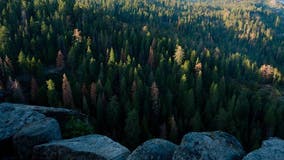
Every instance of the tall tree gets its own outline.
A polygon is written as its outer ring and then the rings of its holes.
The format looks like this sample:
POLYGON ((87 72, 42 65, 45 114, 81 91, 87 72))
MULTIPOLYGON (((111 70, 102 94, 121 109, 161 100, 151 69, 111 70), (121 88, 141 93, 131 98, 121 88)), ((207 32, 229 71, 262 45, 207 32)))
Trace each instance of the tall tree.
POLYGON ((108 64, 111 65, 109 64, 114 64, 115 62, 115 55, 114 50, 112 47, 109 54, 108 64))
POLYGON ((7 54, 8 49, 9 45, 10 38, 9 37, 9 31, 7 27, 5 26, 0 26, 0 56, 5 56, 3 55, 7 54))
POLYGON ((196 114, 192 117, 191 122, 191 124, 193 131, 201 131, 199 130, 203 129, 203 125, 200 112, 198 110, 194 113, 196 114))
POLYGON ((248 95, 246 90, 242 90, 242 91, 238 97, 236 103, 234 113, 235 124, 236 128, 235 132, 237 133, 237 137, 241 138, 243 142, 249 143, 249 132, 248 134, 249 128, 249 118, 250 106, 248 98, 248 95))
POLYGON ((47 94, 48 102, 49 106, 57 106, 58 104, 57 93, 55 89, 55 85, 52 79, 48 79, 50 80, 46 81, 47 89, 47 94))
POLYGON ((13 83, 13 99, 15 102, 19 102, 21 103, 25 102, 25 98, 20 85, 19 81, 15 80, 13 83))
POLYGON ((137 146, 139 144, 140 140, 140 135, 141 133, 139 121, 139 115, 136 109, 135 108, 133 109, 127 113, 127 117, 126 119, 124 131, 126 135, 125 137, 127 137, 127 142, 129 146, 133 148, 137 146))
POLYGON ((174 55, 174 59, 178 65, 181 65, 183 63, 184 57, 184 50, 183 49, 180 45, 176 45, 175 54, 174 55))
POLYGON ((153 82, 151 88, 152 104, 152 109, 155 115, 158 116, 160 113, 159 96, 159 90, 157 86, 156 82, 153 82))
POLYGON ((86 97, 87 96, 83 96, 82 101, 82 108, 84 113, 89 114, 89 108, 88 103, 86 97))
POLYGON ((56 65, 57 69, 61 69, 64 68, 65 63, 64 60, 64 56, 62 52, 61 51, 60 49, 57 54, 56 63, 56 65))
POLYGON ((154 50, 152 46, 150 46, 148 60, 148 64, 152 67, 153 67, 154 61, 154 50))
POLYGON ((182 114, 183 118, 184 128, 187 129, 190 127, 190 120, 194 115, 196 109, 195 106, 195 100, 194 93, 193 89, 188 90, 190 91, 186 91, 185 96, 186 96, 184 101, 184 105, 182 110, 182 114))
POLYGON ((23 52, 24 51, 20 51, 19 55, 18 56, 18 63, 21 65, 25 65, 26 61, 26 58, 23 52))
POLYGON ((96 105, 97 98, 97 94, 96 83, 94 82, 91 83, 90 92, 90 97, 92 105, 96 105))
POLYGON ((169 122, 170 130, 169 136, 172 141, 176 141, 178 136, 178 130, 175 118, 176 117, 172 116, 169 118, 169 122))
POLYGON ((116 129, 120 127, 117 126, 119 125, 120 115, 120 110, 119 105, 117 99, 117 97, 116 96, 112 96, 109 103, 107 107, 107 113, 106 111, 107 117, 107 123, 109 127, 110 128, 111 128, 113 136, 115 136, 116 132, 116 129))
POLYGON ((63 74, 62 86, 62 90, 63 102, 64 106, 73 107, 74 107, 74 103, 73 99, 72 92, 69 81, 68 80, 66 74, 63 74))
POLYGON ((32 103, 35 103, 37 99, 38 87, 38 85, 36 79, 33 77, 31 81, 31 91, 30 89, 31 93, 31 99, 32 103))

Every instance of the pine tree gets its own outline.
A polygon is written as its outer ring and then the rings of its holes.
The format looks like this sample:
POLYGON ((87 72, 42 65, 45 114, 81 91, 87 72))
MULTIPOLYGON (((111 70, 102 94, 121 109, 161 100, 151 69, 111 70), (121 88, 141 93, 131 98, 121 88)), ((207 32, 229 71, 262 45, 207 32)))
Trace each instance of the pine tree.
POLYGON ((75 66, 77 66, 78 62, 77 55, 77 53, 79 50, 80 49, 78 44, 74 44, 70 49, 67 56, 67 65, 71 67, 71 68, 69 69, 74 70, 75 66))
POLYGON ((164 124, 163 122, 161 126, 160 124, 160 137, 164 139, 168 138, 167 137, 167 127, 165 121, 164 124))
POLYGON ((4 79, 4 77, 10 76, 12 73, 13 68, 10 58, 6 55, 4 59, 3 60, 0 56, 0 78, 3 79, 4 79))
POLYGON ((13 70, 13 66, 11 61, 9 57, 6 55, 5 58, 5 64, 6 72, 11 72, 13 70))
POLYGON ((169 120, 170 131, 169 136, 172 141, 176 141, 178 136, 178 130, 177 125, 175 119, 174 115, 173 117, 172 115, 169 120))
POLYGON ((131 97, 133 101, 135 100, 137 93, 137 84, 135 80, 132 82, 131 93, 131 97))
POLYGON ((109 66, 110 64, 114 64, 115 62, 115 55, 114 50, 115 49, 111 48, 109 57, 108 62, 109 66))
POLYGON ((271 137, 275 134, 274 131, 275 133, 275 128, 277 124, 276 122, 277 118, 276 113, 277 106, 276 106, 275 102, 272 102, 272 104, 270 104, 264 108, 268 108, 266 112, 265 111, 264 120, 266 127, 266 135, 267 137, 271 137))
POLYGON ((83 96, 87 96, 88 95, 88 91, 87 87, 85 83, 84 82, 81 88, 81 92, 83 96))
MULTIPOLYGON (((213 82, 210 87, 209 94, 204 112, 205 119, 209 122, 212 121, 212 120, 217 113, 218 111, 219 103, 218 105, 219 100, 218 89, 218 84, 217 84, 214 82, 213 82)), ((210 125, 210 123, 205 123, 207 124, 211 126, 213 128, 215 128, 215 126, 213 126, 217 124, 212 124, 210 125)))
POLYGON ((16 102, 23 103, 25 102, 25 98, 21 88, 20 84, 16 79, 13 83, 13 88, 12 86, 13 90, 13 100, 16 102))
POLYGON ((96 83, 94 82, 91 83, 90 93, 90 97, 92 105, 96 105, 97 97, 96 83))
POLYGON ((176 45, 175 54, 174 53, 174 58, 177 64, 180 65, 183 63, 184 55, 184 50, 183 49, 180 45, 176 45))
POLYGON ((201 107, 203 104, 203 82, 202 75, 202 71, 201 71, 197 73, 197 76, 195 80, 195 89, 196 103, 197 107, 201 107))
POLYGON ((159 100, 159 90, 156 84, 156 82, 153 82, 151 88, 152 104, 152 109, 155 115, 159 115, 160 111, 159 100))
POLYGON ((277 16, 275 20, 275 27, 278 27, 281 21, 279 16, 277 16))
POLYGON ((75 41, 80 42, 82 41, 81 31, 77 28, 73 30, 73 36, 75 40, 75 41))
POLYGON ((24 51, 20 51, 19 55, 18 56, 18 63, 21 65, 25 65, 26 63, 26 58, 23 52, 24 51))
POLYGON ((152 46, 151 45, 149 51, 148 64, 152 67, 153 67, 154 61, 154 50, 152 46))
POLYGON ((37 99, 38 89, 38 85, 36 79, 33 77, 31 81, 31 91, 30 89, 31 93, 31 100, 34 104, 35 103, 37 99))
POLYGON ((57 56, 56 61, 56 65, 57 69, 61 69, 64 68, 65 64, 64 60, 64 56, 62 52, 60 51, 62 50, 59 50, 57 56))
POLYGON ((235 107, 234 114, 235 124, 236 128, 235 132, 237 133, 237 137, 240 137, 242 141, 246 142, 250 141, 248 140, 249 138, 248 132, 249 128, 249 117, 250 107, 249 102, 246 91, 244 89, 239 96, 238 96, 235 107))
POLYGON ((49 106, 57 106, 58 104, 57 94, 55 89, 55 85, 53 81, 54 80, 48 79, 50 80, 46 81, 47 89, 47 94, 48 102, 49 106))
POLYGON ((220 108, 217 115, 216 114, 215 120, 217 123, 216 125, 218 129, 225 130, 228 128, 229 117, 229 113, 227 112, 226 111, 224 108, 220 108))
POLYGON ((133 148, 137 146, 139 144, 141 131, 140 132, 139 115, 136 109, 135 108, 133 109, 127 113, 127 117, 126 119, 124 131, 126 135, 125 137, 127 137, 127 142, 129 146, 133 148))
POLYGON ((107 113, 106 111, 107 117, 107 123, 109 127, 110 128, 111 128, 114 133, 116 131, 114 130, 118 127, 119 123, 120 116, 119 109, 120 111, 119 105, 117 99, 117 97, 116 96, 112 96, 109 103, 107 107, 107 113))
POLYGON ((72 91, 68 80, 66 74, 63 74, 62 86, 62 90, 63 102, 64 106, 73 107, 74 107, 74 103, 72 93, 72 91))
POLYGON ((1 80, 4 79, 5 75, 5 72, 4 63, 1 57, 0 58, 0 76, 1 80))
POLYGON ((194 112, 196 108, 195 107, 195 100, 194 93, 193 89, 191 89, 185 93, 186 98, 185 96, 184 104, 185 104, 183 109, 182 112, 183 117, 184 121, 184 127, 188 129, 190 125, 190 118, 193 117, 195 112, 194 112))
POLYGON ((201 116, 199 111, 196 111, 195 115, 193 116, 191 120, 191 124, 193 131, 200 131, 203 127, 201 116))
POLYGON ((0 43, 1 41, 0 46, 0 56, 5 56, 3 55, 7 54, 9 42, 10 40, 9 35, 9 31, 7 27, 5 26, 1 26, 0 24, 0 43))
POLYGON ((88 103, 86 97, 87 96, 83 96, 82 101, 82 108, 84 113, 89 114, 89 108, 88 103))
POLYGON ((102 94, 98 94, 98 97, 96 107, 96 111, 97 127, 99 129, 103 129, 105 126, 105 117, 104 102, 104 93, 100 93, 102 94))

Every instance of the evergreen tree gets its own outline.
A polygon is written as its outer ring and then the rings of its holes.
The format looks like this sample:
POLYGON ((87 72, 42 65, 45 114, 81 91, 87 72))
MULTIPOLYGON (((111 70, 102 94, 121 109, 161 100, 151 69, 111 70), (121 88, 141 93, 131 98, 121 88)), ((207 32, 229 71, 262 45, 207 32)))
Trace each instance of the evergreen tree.
POLYGON ((58 104, 57 93, 55 89, 55 85, 53 81, 54 80, 48 79, 50 80, 46 81, 47 89, 47 94, 48 102, 49 106, 57 106, 58 104))
POLYGON ((247 143, 248 143, 249 140, 248 139, 249 119, 249 110, 250 112, 249 100, 248 100, 246 91, 242 91, 240 95, 238 97, 236 103, 234 112, 235 118, 236 131, 234 131, 238 133, 238 135, 237 136, 242 138, 242 142, 243 141, 247 143), (243 135, 245 136, 241 136, 241 134, 243 135))
POLYGON ((203 84, 202 73, 200 70, 197 74, 197 78, 195 80, 195 88, 196 102, 197 106, 201 106, 203 105, 202 101, 203 103, 203 84))
POLYGON ((183 49, 180 45, 176 45, 175 54, 174 55, 174 59, 178 65, 181 65, 183 63, 184 57, 184 50, 183 49))
POLYGON ((36 79, 33 77, 31 81, 31 99, 32 103, 36 103, 37 100, 38 90, 39 89, 38 86, 36 79))
POLYGON ((140 141, 140 137, 141 131, 139 123, 139 115, 136 109, 135 108, 133 109, 127 113, 127 116, 125 124, 126 124, 124 130, 125 135, 126 133, 127 141, 128 145, 133 148, 137 146, 138 145, 140 141))
POLYGON ((6 52, 8 51, 10 38, 9 37, 9 31, 7 27, 6 26, 0 25, 0 56, 3 56, 8 53, 6 52))
POLYGON ((23 52, 24 51, 20 51, 19 55, 18 56, 18 62, 21 66, 22 64, 22 67, 26 67, 24 66, 26 63, 26 58, 23 52))
POLYGON ((111 65, 109 64, 114 64, 115 62, 115 55, 114 50, 112 47, 109 54, 108 64, 111 65))
POLYGON ((277 118, 276 113, 276 107, 277 107, 275 103, 276 102, 272 102, 272 104, 268 104, 270 105, 265 107, 268 108, 264 116, 264 120, 266 127, 266 136, 269 137, 273 136, 275 134, 274 131, 275 133, 275 128, 277 124, 276 122, 277 118))
POLYGON ((148 64, 152 67, 153 67, 154 61, 154 50, 152 46, 150 46, 148 60, 148 64))
POLYGON ((160 113, 159 96, 159 90, 156 84, 156 82, 153 82, 151 88, 152 104, 152 109, 155 115, 158 116, 160 113))
POLYGON ((169 136, 172 141, 176 141, 178 136, 178 130, 176 122, 174 116, 171 116, 169 120, 169 124, 170 128, 169 136))
POLYGON ((107 116, 107 123, 109 127, 110 128, 111 128, 114 133, 116 129, 119 124, 120 115, 119 106, 117 99, 117 97, 116 96, 112 96, 109 103, 107 107, 107 112, 106 110, 107 116))
POLYGON ((82 101, 82 108, 84 113, 89 114, 90 113, 89 110, 88 102, 87 101, 86 96, 83 96, 82 101))
POLYGON ((184 123, 184 127, 188 129, 190 126, 190 120, 194 115, 195 112, 194 112, 196 108, 195 107, 195 100, 194 93, 193 89, 190 89, 185 95, 184 104, 182 112, 184 123))
POLYGON ((97 100, 97 94, 96 83, 94 82, 91 83, 90 92, 90 97, 92 105, 95 105, 97 100))
POLYGON ((97 123, 96 124, 98 129, 103 130, 106 126, 105 127, 106 123, 105 124, 106 120, 105 122, 106 118, 105 120, 106 113, 105 115, 104 101, 105 101, 104 93, 100 93, 102 94, 98 94, 98 97, 96 107, 96 118, 97 122, 96 120, 97 123))
POLYGON ((64 106, 73 107, 74 107, 74 103, 72 93, 72 91, 68 80, 66 74, 63 74, 62 87, 62 94, 63 98, 62 96, 64 106))
POLYGON ((23 103, 25 102, 25 98, 22 91, 20 84, 16 79, 13 83, 13 99, 14 101, 19 103, 23 103))
POLYGON ((196 111, 194 116, 192 117, 191 122, 192 129, 195 131, 201 131, 203 129, 203 125, 200 113, 199 111, 196 111))
POLYGON ((64 56, 62 52, 61 51, 60 49, 57 54, 56 63, 56 65, 57 69, 61 69, 64 68, 64 64, 65 66, 64 61, 64 56))

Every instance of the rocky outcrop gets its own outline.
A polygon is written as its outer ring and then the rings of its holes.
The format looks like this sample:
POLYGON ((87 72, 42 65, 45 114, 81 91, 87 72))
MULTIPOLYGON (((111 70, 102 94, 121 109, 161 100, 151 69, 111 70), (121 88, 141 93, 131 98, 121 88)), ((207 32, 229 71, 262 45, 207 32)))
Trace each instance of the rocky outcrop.
POLYGON ((10 137, 14 135, 21 129, 28 124, 32 123, 33 122, 41 120, 45 118, 46 117, 42 114, 29 109, 19 108, 21 107, 5 106, 0 106, 0 141, 1 141, 10 137))
POLYGON ((125 147, 105 136, 99 135, 89 135, 85 136, 66 140, 57 141, 46 144, 44 144, 34 147, 33 154, 33 160, 56 160, 67 159, 86 160, 90 159, 103 160, 125 160, 130 153, 130 151, 125 147))
POLYGON ((31 123, 23 128, 17 133, 14 135, 13 139, 13 143, 18 155, 20 159, 29 159, 31 158, 32 150, 33 146, 53 141, 53 140, 57 140, 61 139, 61 133, 60 128, 58 123, 55 119, 51 118, 45 118, 45 119, 31 123))
POLYGON ((21 159, 30 159, 31 154, 33 146, 36 145, 49 142, 53 140, 61 139, 61 130, 58 123, 60 121, 63 127, 67 121, 73 117, 82 119, 86 117, 79 113, 71 110, 60 108, 45 107, 37 106, 33 106, 18 104, 5 103, 1 103, 0 106, 0 157, 13 155, 17 155, 21 159), (52 117, 54 118, 47 118, 52 117))
POLYGON ((134 150, 131 154, 127 148, 105 136, 94 134, 71 139, 61 140, 62 128, 59 126, 65 126, 70 119, 87 121, 87 116, 68 109, 48 107, 34 106, 6 103, 0 104, 0 160, 16 160, 20 159, 27 160, 31 159, 36 160, 57 160, 64 159, 69 160, 73 159, 80 160, 87 160, 91 159, 102 160, 176 160, 241 160, 243 157, 243 160, 284 160, 284 140, 276 138, 271 138, 263 142, 260 148, 248 154, 244 157, 245 153, 241 145, 235 137, 224 132, 217 131, 213 132, 191 132, 184 136, 180 145, 178 146, 166 140, 160 139, 153 139, 145 142, 134 150))
POLYGON ((167 160, 171 160, 174 152, 177 146, 178 145, 173 144, 173 143, 166 140, 160 139, 153 139, 145 142, 140 146, 132 152, 132 153, 128 158, 127 160, 167 160))
POLYGON ((184 136, 180 145, 175 152, 173 158, 173 160, 200 160, 198 159, 206 160, 210 160, 214 159, 219 160, 241 160, 245 153, 242 146, 235 137, 232 136, 226 133, 218 131, 214 132, 200 132, 202 133, 194 132, 190 133, 184 136))
POLYGON ((43 120, 46 118, 43 114, 34 111, 30 109, 27 109, 19 107, 15 107, 7 105, 3 106, 1 104, 0 109, 0 157, 4 155, 11 154, 13 154, 14 150, 13 149, 13 136, 26 126, 32 123, 43 120))
POLYGON ((15 108, 19 109, 20 108, 25 111, 29 110, 34 111, 37 113, 40 113, 48 117, 50 117, 56 119, 62 128, 71 118, 83 120, 81 121, 87 121, 87 116, 76 111, 68 109, 55 107, 51 107, 37 106, 20 104, 6 103, 1 103, 0 106, 0 108, 15 108))
POLYGON ((245 156, 243 160, 283 160, 284 158, 284 140, 283 140, 276 138, 270 138, 270 139, 263 141, 261 148, 254 151, 245 156))
POLYGON ((107 137, 99 135, 90 135, 67 140, 53 142, 61 139, 61 129, 58 122, 63 126, 71 119, 77 119, 83 121, 87 121, 87 117, 77 112, 68 109, 48 107, 23 105, 19 104, 3 103, 0 106, 0 160, 3 157, 9 157, 13 156, 13 159, 31 159, 34 150, 34 159, 107 159, 122 160, 126 159, 130 152, 127 148, 113 141, 107 137), (50 155, 45 157, 45 154, 50 155), (39 145, 44 143, 46 145, 39 145), (33 146, 38 145, 37 148, 33 146))

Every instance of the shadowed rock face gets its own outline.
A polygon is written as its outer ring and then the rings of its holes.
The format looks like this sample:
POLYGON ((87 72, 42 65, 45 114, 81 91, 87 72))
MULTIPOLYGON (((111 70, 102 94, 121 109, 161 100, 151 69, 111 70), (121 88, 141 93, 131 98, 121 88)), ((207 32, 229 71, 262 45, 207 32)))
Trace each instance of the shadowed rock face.
POLYGON ((254 151, 245 156, 243 160, 283 160, 284 158, 284 140, 283 140, 276 138, 270 138, 270 139, 263 141, 262 144, 261 148, 254 151))
POLYGON ((143 144, 133 151, 133 153, 129 156, 127 160, 167 160, 171 160, 174 152, 177 146, 178 145, 174 144, 173 143, 166 140, 160 139, 153 139, 145 142, 143 144))
POLYGON ((46 117, 42 114, 29 109, 20 108, 11 106, 0 106, 0 142, 12 136, 25 126, 31 123, 37 121, 42 120, 46 117))
POLYGON ((61 133, 60 128, 58 123, 55 119, 49 118, 44 115, 29 108, 11 105, 0 104, 0 109, 0 157, 4 155, 17 153, 19 159, 30 159, 32 151, 33 146, 55 140, 61 139, 61 133))
POLYGON ((49 142, 54 140, 58 140, 61 139, 61 133, 60 128, 58 123, 55 119, 51 118, 45 118, 45 119, 38 121, 37 121, 26 126, 19 131, 13 138, 13 143, 16 150, 20 159, 31 159, 32 151, 33 146, 49 142))
POLYGON ((202 133, 193 132, 188 134, 183 137, 181 144, 174 153, 173 160, 201 160, 199 159, 206 160, 239 160, 243 157, 245 153, 242 146, 241 145, 237 140, 236 138, 226 133, 218 131, 214 132, 200 132, 202 133))
POLYGON ((32 123, 43 120, 46 118, 43 114, 34 111, 30 109, 26 109, 18 107, 14 107, 9 105, 5 105, 5 106, 0 105, 0 157, 7 155, 14 154, 13 141, 13 136, 26 126, 32 123))
POLYGON ((76 119, 79 119, 83 121, 87 121, 87 116, 76 111, 68 109, 62 108, 49 107, 39 106, 27 105, 21 104, 5 103, 1 103, 0 106, 0 108, 20 108, 24 110, 24 111, 31 110, 49 117, 56 119, 62 128, 66 123, 66 122, 70 120, 71 116, 72 117, 76 119))
POLYGON ((57 141, 41 145, 34 147, 33 154, 33 160, 56 160, 67 159, 86 160, 90 159, 103 160, 125 160, 130 153, 130 151, 125 147, 105 136, 99 135, 87 135, 89 136, 84 136, 66 140, 57 141))
POLYGON ((79 113, 72 110, 65 109, 61 108, 57 108, 37 106, 32 106, 19 104, 5 103, 1 103, 0 106, 0 157, 14 157, 16 156, 21 159, 30 159, 32 151, 34 145, 45 143, 55 140, 61 139, 61 130, 59 126, 58 121, 54 120, 58 118, 62 125, 64 125, 66 121, 72 117, 84 117, 79 113), (54 117, 54 119, 47 117, 54 117))

